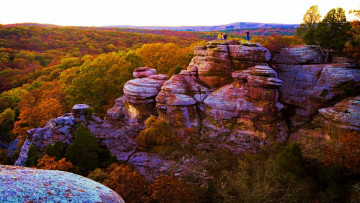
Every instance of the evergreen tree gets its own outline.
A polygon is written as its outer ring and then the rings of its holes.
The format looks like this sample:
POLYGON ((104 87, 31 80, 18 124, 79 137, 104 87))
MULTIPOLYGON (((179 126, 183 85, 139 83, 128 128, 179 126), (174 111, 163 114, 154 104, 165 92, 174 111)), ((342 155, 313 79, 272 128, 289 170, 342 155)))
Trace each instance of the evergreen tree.
POLYGON ((345 11, 341 7, 336 9, 332 9, 328 12, 324 18, 318 25, 315 33, 315 37, 317 44, 321 47, 322 54, 326 56, 325 63, 329 61, 329 53, 330 49, 332 49, 340 51, 344 49, 345 44, 348 40, 350 36, 349 36, 348 32, 351 28, 350 23, 346 19, 345 11))

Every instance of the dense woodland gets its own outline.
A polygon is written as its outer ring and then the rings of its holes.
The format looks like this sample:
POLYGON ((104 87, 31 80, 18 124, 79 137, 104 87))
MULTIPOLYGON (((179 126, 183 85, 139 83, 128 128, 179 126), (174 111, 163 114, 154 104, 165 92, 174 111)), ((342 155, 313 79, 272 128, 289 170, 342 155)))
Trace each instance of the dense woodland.
MULTIPOLYGON (((74 104, 85 103, 91 106, 98 115, 104 116, 106 110, 114 105, 114 100, 122 95, 124 83, 130 80, 134 69, 143 66, 156 68, 158 73, 164 73, 170 76, 186 68, 193 56, 193 50, 195 46, 206 44, 206 41, 216 39, 218 32, 201 32, 84 27, 66 27, 30 24, 16 24, 0 26, 0 144, 9 143, 18 137, 18 148, 24 142, 27 130, 44 126, 47 121, 68 112, 74 104)), ((180 180, 171 176, 161 176, 151 182, 146 182, 144 177, 129 166, 117 163, 107 150, 97 145, 95 139, 87 129, 81 126, 77 130, 74 142, 69 147, 59 143, 48 146, 45 156, 41 157, 35 149, 30 149, 26 165, 40 168, 65 170, 84 175, 108 186, 120 194, 128 202, 169 202, 174 198, 179 202, 263 202, 274 198, 281 202, 302 201, 326 202, 341 201, 347 194, 346 184, 359 177, 360 154, 358 148, 360 140, 358 135, 339 135, 338 143, 334 142, 326 151, 325 161, 329 167, 315 165, 304 160, 298 145, 294 144, 266 149, 260 154, 245 154, 240 158, 226 151, 217 151, 212 153, 198 152, 189 145, 184 151, 202 156, 214 156, 213 162, 206 166, 214 179, 208 182, 206 186, 194 191, 190 180, 180 180), (90 146, 93 154, 85 154, 90 146), (341 142, 343 147, 338 147, 341 142)), ((346 38, 336 39, 343 44, 331 43, 323 33, 327 31, 326 23, 331 23, 330 12, 323 19, 310 22, 304 17, 304 22, 298 30, 290 28, 249 29, 253 42, 260 43, 272 53, 278 52, 281 48, 307 44, 319 45, 326 53, 333 50, 345 53, 360 61, 360 20, 349 22, 340 18, 346 38)), ((145 129, 139 135, 137 140, 143 149, 160 153, 172 151, 177 141, 172 139, 171 128, 164 123, 158 123, 150 118, 145 129)), ((9 153, 8 149, 0 149, 0 164, 13 164, 17 157, 19 150, 9 153)), ((246 30, 223 30, 231 39, 242 40, 246 38, 246 30)), ((359 9, 352 12, 360 17, 359 9)), ((335 34, 330 38, 335 38, 342 34, 335 34)), ((340 13, 344 11, 334 10, 340 13)))

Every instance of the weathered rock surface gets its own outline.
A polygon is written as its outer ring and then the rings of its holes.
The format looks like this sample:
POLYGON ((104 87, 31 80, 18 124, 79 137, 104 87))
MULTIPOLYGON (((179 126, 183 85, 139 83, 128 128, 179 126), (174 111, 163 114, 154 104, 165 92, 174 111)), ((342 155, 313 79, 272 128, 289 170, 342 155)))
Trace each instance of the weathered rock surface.
POLYGON ((238 45, 226 42, 221 44, 217 42, 212 42, 205 46, 200 46, 195 48, 194 52, 195 56, 189 65, 188 70, 192 71, 195 66, 197 68, 198 74, 199 79, 206 83, 210 87, 215 89, 232 82, 231 73, 236 70, 242 70, 252 66, 266 63, 270 58, 270 54, 268 50, 258 45, 254 44, 248 44, 238 45))
POLYGON ((312 116, 316 114, 318 109, 332 105, 348 96, 355 95, 360 93, 360 69, 352 69, 356 66, 352 64, 344 63, 338 63, 336 64, 325 64, 297 65, 275 64, 272 66, 278 73, 280 78, 283 82, 280 88, 280 100, 285 106, 285 112, 289 115, 292 126, 299 126, 311 120, 312 116))
POLYGON ((208 95, 214 90, 207 87, 208 86, 198 79, 196 73, 184 70, 178 75, 173 75, 162 87, 161 91, 156 98, 157 104, 156 106, 158 111, 159 117, 168 122, 174 127, 178 129, 193 128, 198 129, 201 124, 200 123, 201 112, 203 109, 203 102, 208 95))
POLYGON ((135 78, 139 78, 148 77, 152 75, 155 75, 156 73, 156 69, 152 69, 148 67, 138 67, 140 68, 136 68, 133 73, 133 77, 135 78))
POLYGON ((277 79, 277 73, 268 66, 257 66, 241 71, 236 71, 232 74, 235 80, 232 84, 226 85, 215 91, 205 99, 205 116, 203 122, 203 127, 201 133, 202 139, 205 144, 209 140, 211 145, 225 147, 237 152, 248 150, 256 150, 258 147, 271 141, 276 141, 283 142, 287 137, 286 126, 280 115, 280 109, 282 106, 278 101, 278 94, 277 87, 281 85, 281 80, 277 79))
POLYGON ((130 124, 134 124, 138 123, 142 124, 150 115, 157 115, 156 108, 155 98, 160 91, 162 86, 165 82, 167 78, 167 75, 161 74, 153 75, 148 77, 139 79, 139 78, 128 81, 124 86, 124 95, 116 100, 115 103, 116 103, 114 107, 108 110, 105 120, 119 127, 130 124))
POLYGON ((304 47, 285 48, 281 49, 280 53, 275 55, 273 58, 273 63, 278 64, 320 64, 324 62, 324 59, 318 47, 312 46, 302 46, 304 47))
POLYGON ((338 135, 346 133, 352 131, 360 131, 360 96, 348 98, 338 103, 332 107, 325 108, 319 109, 319 116, 318 120, 321 126, 325 132, 325 134, 331 137, 338 137, 338 135))
POLYGON ((53 170, 45 170, 12 166, 0 165, 0 202, 120 202, 124 202, 122 198, 117 193, 105 186, 94 181, 81 176, 66 172, 53 170))

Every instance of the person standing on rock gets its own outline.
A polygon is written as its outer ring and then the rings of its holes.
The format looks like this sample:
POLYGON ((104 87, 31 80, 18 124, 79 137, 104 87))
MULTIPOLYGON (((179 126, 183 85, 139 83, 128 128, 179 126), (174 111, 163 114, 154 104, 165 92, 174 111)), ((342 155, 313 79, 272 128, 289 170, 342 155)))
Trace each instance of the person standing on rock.
POLYGON ((249 31, 246 32, 247 36, 247 41, 249 41, 250 40, 249 31))
POLYGON ((227 34, 225 33, 223 33, 223 39, 226 40, 227 38, 227 34))
POLYGON ((218 41, 219 40, 223 39, 223 36, 221 32, 220 31, 217 37, 218 41))

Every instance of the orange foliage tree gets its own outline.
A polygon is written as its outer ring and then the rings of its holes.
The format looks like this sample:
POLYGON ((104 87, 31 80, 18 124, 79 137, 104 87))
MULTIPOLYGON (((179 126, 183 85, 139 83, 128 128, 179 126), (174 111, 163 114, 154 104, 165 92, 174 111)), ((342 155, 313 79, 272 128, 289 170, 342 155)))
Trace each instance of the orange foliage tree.
POLYGON ((44 126, 47 121, 51 119, 59 116, 63 114, 65 106, 64 97, 64 93, 60 89, 59 85, 55 82, 49 82, 41 84, 40 88, 32 90, 26 93, 21 96, 21 100, 18 105, 18 107, 20 110, 19 120, 15 122, 13 132, 18 135, 21 140, 25 139, 27 130, 38 127, 44 126))
POLYGON ((92 179, 105 185, 117 192, 126 202, 144 202, 147 200, 146 191, 146 183, 145 178, 136 171, 127 165, 123 165, 115 163, 105 169, 101 169, 99 168, 89 174, 88 178, 92 179))
POLYGON ((356 59, 357 59, 357 62, 360 63, 360 10, 353 10, 349 12, 352 13, 356 14, 355 15, 358 19, 351 22, 351 27, 352 27, 350 31, 350 39, 345 45, 345 51, 351 56, 356 59))
POLYGON ((153 202, 171 202, 175 203, 190 202, 196 202, 197 199, 191 188, 179 179, 177 179, 172 176, 168 176, 160 175, 158 178, 154 179, 152 183, 148 187, 148 192, 150 197, 150 201, 153 202))
POLYGON ((336 165, 343 169, 347 169, 356 173, 360 173, 360 132, 350 132, 344 135, 340 135, 338 139, 332 142, 325 152, 324 162, 327 166, 336 165))
POLYGON ((252 42, 261 43, 261 45, 268 49, 272 54, 279 52, 282 48, 288 47, 292 47, 294 46, 303 44, 302 40, 297 36, 283 36, 278 34, 274 34, 267 37, 263 37, 257 36, 252 38, 251 40, 252 42))
POLYGON ((44 169, 53 170, 57 170, 68 171, 73 167, 71 162, 70 161, 66 161, 65 158, 63 158, 57 161, 55 161, 56 157, 51 157, 47 155, 45 155, 40 159, 38 161, 37 168, 44 169))
POLYGON ((182 48, 172 43, 165 44, 161 43, 154 43, 152 44, 144 44, 141 48, 136 50, 137 53, 142 56, 144 62, 146 66, 157 69, 157 73, 167 74, 172 72, 174 68, 179 67, 186 68, 189 63, 191 59, 190 54, 194 50, 189 51, 188 49, 182 48))

